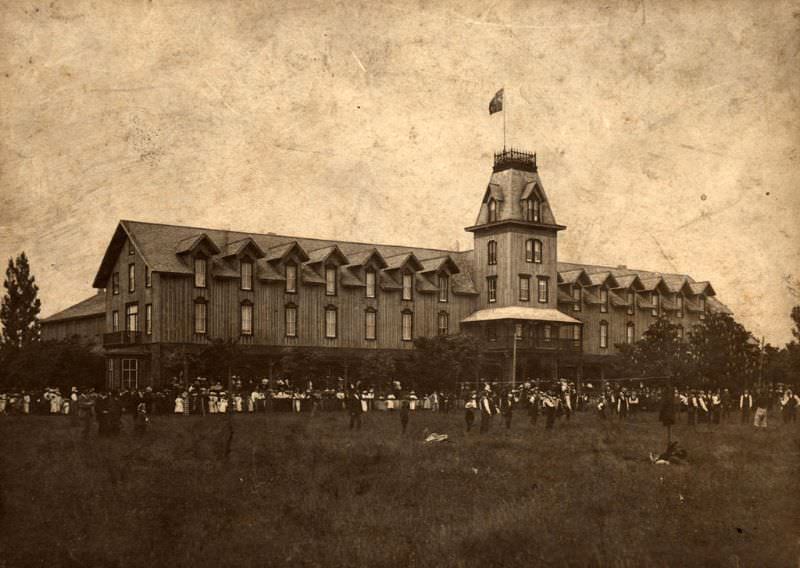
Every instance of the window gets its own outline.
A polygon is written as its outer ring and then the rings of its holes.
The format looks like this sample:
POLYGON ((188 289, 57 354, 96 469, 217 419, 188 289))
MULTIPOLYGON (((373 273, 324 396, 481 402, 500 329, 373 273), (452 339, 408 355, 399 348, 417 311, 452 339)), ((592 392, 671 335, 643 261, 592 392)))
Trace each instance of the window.
POLYGON ((197 288, 206 288, 207 282, 207 259, 198 257, 194 259, 194 286, 197 288))
POLYGON ((412 341, 413 337, 413 313, 409 311, 404 311, 402 314, 402 341, 412 341))
POLYGON ((367 309, 365 312, 365 340, 376 340, 376 318, 377 312, 373 309, 367 309))
POLYGON ((241 335, 249 336, 253 334, 253 303, 246 301, 240 305, 240 331, 241 335))
POLYGON ((241 290, 253 290, 253 263, 249 261, 242 261, 240 264, 240 282, 241 290))
POLYGON ((487 277, 487 299, 489 303, 494 303, 497 299, 497 277, 487 277))
POLYGON ((288 304, 285 308, 285 333, 286 337, 297 337, 297 307, 293 304, 288 304))
POLYGON ((122 388, 129 390, 138 390, 138 359, 122 359, 122 388))
POLYGON ((538 264, 542 263, 542 242, 537 239, 530 239, 526 241, 526 262, 531 263, 536 263, 538 264))
POLYGON ((325 338, 337 338, 337 311, 335 307, 331 306, 325 308, 325 338))
POLYGON ((600 342, 600 348, 608 348, 608 323, 605 321, 600 321, 600 337, 599 335, 600 342))
POLYGON ((546 343, 550 342, 552 338, 552 326, 548 324, 546 324, 542 326, 542 336, 546 343))
POLYGON ((439 312, 437 320, 437 331, 439 336, 443 336, 448 335, 449 329, 449 316, 447 312, 439 312))
POLYGON ((526 275, 519 275, 519 300, 522 302, 528 302, 530 299, 530 276, 526 275))
POLYGON ((582 327, 579 325, 573 325, 572 328, 572 335, 573 341, 578 342, 582 341, 582 327))
POLYGON ((604 288, 600 288, 600 313, 607 313, 609 305, 609 297, 608 290, 604 288))
POLYGON ((152 304, 145 304, 145 334, 152 335, 152 304))
POLYGON ((628 290, 626 294, 627 308, 627 315, 635 315, 635 300, 636 302, 635 294, 632 290, 628 290))
POLYGON ((119 312, 115 310, 113 311, 112 312, 112 331, 115 332, 119 331, 119 312))
POLYGON ((135 253, 135 249, 133 244, 132 241, 128 241, 128 254, 130 255, 134 255, 135 253))
POLYGON ((548 303, 549 299, 549 293, 548 278, 539 276, 537 277, 538 283, 538 303, 548 303))
POLYGON ((128 292, 135 292, 135 264, 128 264, 128 292))
POLYGON ((335 296, 337 293, 337 268, 334 266, 329 266, 325 268, 325 274, 326 290, 325 294, 328 296, 335 296))
POLYGON ((491 322, 486 325, 487 339, 489 341, 497 341, 497 332, 496 323, 491 322))
POLYGON ((285 267, 285 280, 286 278, 285 291, 287 293, 297 293, 297 266, 294 264, 287 264, 285 267))
POLYGON ((661 298, 658 293, 654 292, 652 301, 653 303, 652 316, 657 318, 660 312, 661 302, 661 298))
POLYGON ((497 265, 497 242, 493 240, 487 242, 487 251, 488 265, 497 265))
POLYGON ((684 316, 684 300, 683 296, 679 295, 676 298, 676 302, 678 310, 678 314, 677 314, 679 318, 683 318, 684 316))
POLYGON ((497 203, 495 199, 490 199, 488 203, 488 210, 489 222, 497 222, 497 203))
POLYGON ((413 274, 407 273, 402 275, 402 300, 407 300, 409 301, 413 299, 413 274))
POLYGON ((366 286, 365 293, 366 298, 376 298, 376 272, 373 270, 368 270, 365 275, 366 286))
POLYGON ((205 301, 199 300, 194 303, 194 330, 195 334, 205 334, 207 331, 207 305, 205 301))
POLYGON ((438 280, 439 302, 444 303, 448 302, 449 298, 449 277, 445 275, 439 275, 438 280))
POLYGON ((120 291, 119 286, 119 273, 115 271, 112 275, 112 294, 115 295, 119 295, 120 291))
POLYGON ((684 329, 683 325, 678 325, 677 330, 677 335, 678 339, 682 341, 684 338, 684 329))
POLYGON ((539 200, 534 198, 525 200, 525 218, 527 221, 538 222, 540 221, 541 204, 539 200))
POLYGON ((574 285, 572 289, 572 299, 574 300, 573 307, 573 312, 580 312, 582 309, 582 289, 579 285, 574 285))
POLYGON ((147 288, 151 288, 152 286, 152 272, 149 266, 145 265, 145 287, 147 288))
POLYGON ((118 386, 115 384, 114 361, 113 359, 107 359, 107 384, 109 388, 115 389, 118 386))
POLYGON ((703 320, 704 318, 705 320, 705 314, 707 309, 706 298, 705 296, 699 296, 699 299, 698 297, 701 312, 699 315, 699 319, 703 320))
POLYGON ((629 322, 626 327, 626 344, 632 345, 635 341, 635 323, 629 322))

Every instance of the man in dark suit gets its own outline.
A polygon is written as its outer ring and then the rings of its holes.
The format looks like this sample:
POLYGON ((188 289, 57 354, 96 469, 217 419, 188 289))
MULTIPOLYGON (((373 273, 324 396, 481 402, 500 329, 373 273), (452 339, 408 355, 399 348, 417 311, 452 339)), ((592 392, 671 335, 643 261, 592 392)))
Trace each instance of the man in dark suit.
POLYGON ((352 429, 360 430, 362 421, 362 415, 363 410, 361 398, 358 389, 352 388, 348 395, 347 403, 350 419, 349 428, 352 429))

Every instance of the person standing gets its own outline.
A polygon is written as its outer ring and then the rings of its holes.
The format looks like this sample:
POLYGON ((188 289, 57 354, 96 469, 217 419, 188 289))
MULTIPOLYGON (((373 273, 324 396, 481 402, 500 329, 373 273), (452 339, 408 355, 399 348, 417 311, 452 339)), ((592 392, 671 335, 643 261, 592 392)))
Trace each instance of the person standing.
POLYGON ((93 398, 90 393, 80 392, 78 399, 78 415, 83 427, 83 433, 84 437, 88 437, 91 432, 91 425, 94 412, 95 403, 93 398))
POLYGON ((507 429, 510 429, 513 415, 513 394, 509 392, 506 396, 501 399, 501 411, 504 418, 505 425, 507 429))
POLYGON ((472 393, 470 397, 465 404, 465 419, 467 432, 470 432, 475 420, 475 411, 478 405, 477 406, 476 394, 472 393))
POLYGON ((492 402, 490 399, 488 392, 484 391, 481 398, 480 405, 481 419, 480 432, 481 434, 486 433, 490 430, 492 414, 493 414, 492 402))
POLYGON ((785 424, 796 421, 797 405, 797 400, 791 389, 786 389, 780 402, 782 411, 782 417, 785 424))
POLYGON ((409 421, 410 409, 410 402, 404 397, 401 402, 400 411, 400 420, 401 424, 402 434, 405 434, 406 432, 409 421))
POLYGON ((739 407, 741 415, 741 424, 748 424, 750 420, 750 417, 753 406, 753 399, 752 395, 748 389, 745 389, 743 393, 739 396, 739 407))
POLYGON ((558 408, 558 400, 554 394, 549 392, 544 395, 543 402, 546 418, 545 430, 552 430, 554 425, 558 408))
POLYGON ((533 427, 537 423, 540 410, 541 403, 541 399, 539 395, 538 389, 534 389, 531 394, 529 398, 528 414, 529 414, 530 423, 533 427))
POLYGON ((629 409, 629 398, 627 393, 625 389, 622 389, 617 400, 617 413, 620 420, 623 420, 627 417, 629 409))
POLYGON ((710 402, 711 404, 711 409, 712 423, 716 424, 720 424, 722 411, 722 398, 719 390, 716 390, 711 396, 710 402))
POLYGON ((359 392, 355 389, 351 389, 347 401, 350 420, 349 425, 350 430, 357 429, 355 430, 360 430, 362 423, 362 417, 363 409, 359 392))
POLYGON ((756 397, 755 406, 756 408, 754 422, 754 426, 758 428, 767 428, 767 414, 770 403, 769 395, 764 391, 758 391, 756 397))
POLYGON ((728 422, 730 414, 731 404, 731 394, 728 388, 724 388, 721 394, 721 422, 728 422))

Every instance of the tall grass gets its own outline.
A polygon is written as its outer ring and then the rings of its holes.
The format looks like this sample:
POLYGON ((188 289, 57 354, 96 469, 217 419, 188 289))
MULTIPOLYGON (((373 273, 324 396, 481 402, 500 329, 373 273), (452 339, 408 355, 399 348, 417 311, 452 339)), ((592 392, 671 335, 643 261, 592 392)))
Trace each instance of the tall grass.
POLYGON ((651 414, 642 414, 623 424, 599 422, 593 415, 581 415, 549 432, 520 418, 509 432, 496 420, 489 435, 465 434, 461 414, 412 413, 409 433, 401 436, 398 416, 390 413, 367 413, 362 431, 349 432, 345 414, 323 413, 315 416, 282 414, 238 415, 232 418, 233 438, 227 456, 227 417, 156 417, 145 437, 136 437, 129 422, 119 439, 82 438, 80 429, 57 417, 0 418, 0 566, 568 566, 797 566, 800 561, 800 427, 778 427, 764 432, 737 425, 676 427, 674 434, 689 451, 688 466, 654 466, 647 453, 664 448, 664 433, 651 414), (422 443, 425 431, 448 432, 451 441, 437 444, 422 443))

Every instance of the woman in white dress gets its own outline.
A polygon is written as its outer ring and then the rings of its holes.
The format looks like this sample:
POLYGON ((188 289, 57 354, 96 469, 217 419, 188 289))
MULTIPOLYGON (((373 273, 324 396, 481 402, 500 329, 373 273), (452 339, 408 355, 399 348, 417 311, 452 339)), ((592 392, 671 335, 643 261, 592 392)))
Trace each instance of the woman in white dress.
POLYGON ((209 414, 214 414, 218 413, 218 398, 217 391, 209 391, 208 400, 208 406, 209 414))
POLYGON ((219 399, 217 403, 217 407, 218 413, 227 414, 229 401, 228 400, 228 396, 226 392, 220 392, 219 399))
POLYGON ((182 394, 177 394, 174 403, 174 414, 183 414, 185 411, 185 401, 182 394))

